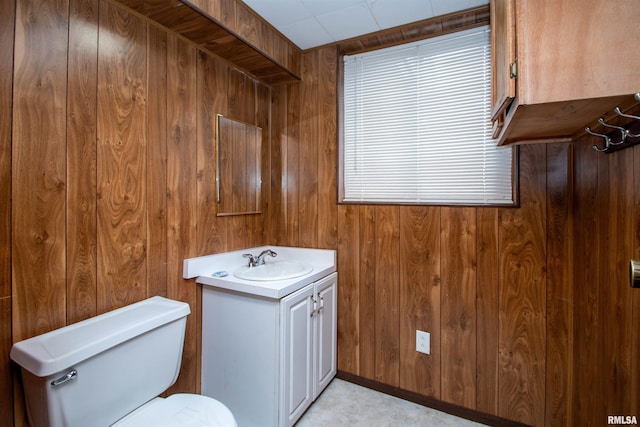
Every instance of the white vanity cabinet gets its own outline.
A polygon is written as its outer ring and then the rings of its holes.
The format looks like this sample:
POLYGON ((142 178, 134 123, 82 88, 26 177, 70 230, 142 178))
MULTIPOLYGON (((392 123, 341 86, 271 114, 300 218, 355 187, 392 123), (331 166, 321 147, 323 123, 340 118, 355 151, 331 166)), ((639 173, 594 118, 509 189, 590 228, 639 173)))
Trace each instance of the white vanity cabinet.
POLYGON ((334 272, 280 299, 276 299, 210 286, 203 286, 202 339, 202 394, 216 398, 228 406, 237 420, 239 427, 292 426, 336 375, 337 314, 337 273, 334 272))

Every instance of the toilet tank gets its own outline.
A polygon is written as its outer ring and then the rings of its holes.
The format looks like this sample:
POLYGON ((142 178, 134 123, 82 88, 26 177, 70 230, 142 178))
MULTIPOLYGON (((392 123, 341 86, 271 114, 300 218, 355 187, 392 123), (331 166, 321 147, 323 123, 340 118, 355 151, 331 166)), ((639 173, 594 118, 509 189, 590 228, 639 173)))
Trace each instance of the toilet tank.
POLYGON ((14 344, 11 350, 11 359, 21 366, 25 398, 30 425, 34 427, 69 427, 108 426, 163 392, 175 382, 179 373, 185 332, 186 316, 190 313, 189 304, 160 297, 154 297, 14 344))

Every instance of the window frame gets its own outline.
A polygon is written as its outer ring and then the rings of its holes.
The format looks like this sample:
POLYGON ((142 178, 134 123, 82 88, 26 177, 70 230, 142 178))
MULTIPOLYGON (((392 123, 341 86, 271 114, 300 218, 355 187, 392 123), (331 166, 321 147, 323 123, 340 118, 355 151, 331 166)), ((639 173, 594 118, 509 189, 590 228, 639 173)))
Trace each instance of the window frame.
MULTIPOLYGON (((395 46, 412 43, 449 34, 466 31, 470 27, 465 27, 453 32, 445 32, 433 33, 419 39, 399 42, 392 45, 388 45, 366 49, 356 52, 340 52, 338 60, 337 73, 337 101, 338 155, 337 204, 342 205, 380 205, 417 206, 470 207, 503 208, 520 207, 519 156, 519 145, 511 145, 512 154, 511 181, 512 203, 477 203, 471 202, 451 203, 391 201, 387 202, 377 201, 345 201, 345 194, 344 175, 345 171, 344 162, 344 148, 345 144, 344 131, 344 56, 368 52, 395 46)), ((495 94, 493 76, 492 78, 492 99, 495 94)), ((491 69, 494 74, 495 70, 491 69)))

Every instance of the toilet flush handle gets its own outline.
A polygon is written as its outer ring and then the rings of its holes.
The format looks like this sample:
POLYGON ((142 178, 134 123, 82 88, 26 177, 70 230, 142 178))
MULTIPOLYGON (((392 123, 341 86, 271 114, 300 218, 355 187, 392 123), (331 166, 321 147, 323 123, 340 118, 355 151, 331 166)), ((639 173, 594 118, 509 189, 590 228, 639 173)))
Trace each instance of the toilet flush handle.
POLYGON ((62 385, 76 378, 77 376, 77 372, 75 369, 66 373, 66 374, 59 378, 52 381, 51 385, 55 387, 62 385))

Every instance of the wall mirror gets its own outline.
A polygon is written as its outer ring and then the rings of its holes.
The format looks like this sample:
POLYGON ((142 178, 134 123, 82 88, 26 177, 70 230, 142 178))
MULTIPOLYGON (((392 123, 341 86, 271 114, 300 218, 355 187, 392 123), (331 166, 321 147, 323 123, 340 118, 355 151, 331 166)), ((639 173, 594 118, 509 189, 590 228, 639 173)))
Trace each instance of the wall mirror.
POLYGON ((218 216, 236 215, 261 213, 261 154, 262 128, 228 118, 217 114, 216 121, 216 147, 217 167, 216 180, 218 216))

